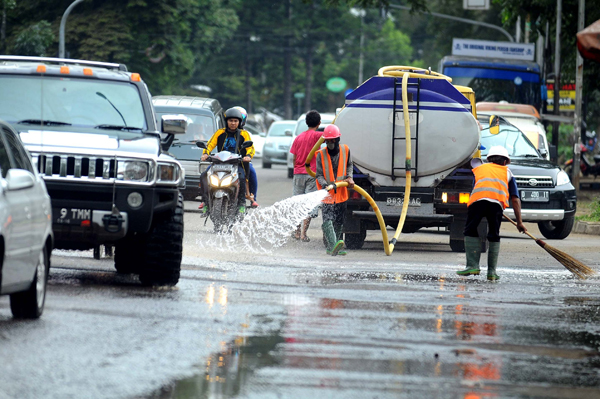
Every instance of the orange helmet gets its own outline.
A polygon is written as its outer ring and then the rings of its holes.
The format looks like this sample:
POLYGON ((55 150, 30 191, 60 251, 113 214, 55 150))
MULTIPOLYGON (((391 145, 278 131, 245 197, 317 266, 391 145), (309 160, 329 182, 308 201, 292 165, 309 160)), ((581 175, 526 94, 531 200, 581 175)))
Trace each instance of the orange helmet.
POLYGON ((334 139, 340 137, 341 135, 339 128, 335 125, 332 124, 327 126, 324 130, 322 138, 326 140, 329 139, 334 139))

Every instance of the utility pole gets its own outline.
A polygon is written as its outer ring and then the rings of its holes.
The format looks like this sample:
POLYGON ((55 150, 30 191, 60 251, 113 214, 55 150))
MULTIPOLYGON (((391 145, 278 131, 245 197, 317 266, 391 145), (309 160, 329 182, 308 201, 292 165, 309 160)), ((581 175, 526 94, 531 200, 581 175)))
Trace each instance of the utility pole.
MULTIPOLYGON (((562 8, 562 0, 557 0, 556 29, 555 49, 554 70, 554 85, 553 108, 553 114, 558 116, 560 111, 560 84, 561 86, 560 77, 560 44, 562 8)), ((553 122, 552 137, 552 144, 558 148, 559 140, 559 130, 560 122, 558 121, 553 122)), ((555 162, 558 160, 552 160, 555 162)))
POLYGON ((75 0, 65 11, 61 19, 59 31, 59 58, 65 58, 65 29, 67 17, 75 6, 85 0, 75 0))
MULTIPOLYGON (((574 142, 573 171, 572 182, 575 187, 577 194, 579 194, 580 185, 579 183, 580 163, 581 149, 580 149, 582 117, 582 95, 583 73, 583 59, 579 52, 575 48, 576 54, 576 100, 574 120, 574 129, 573 134, 574 142)), ((578 25, 577 32, 578 32, 584 29, 585 12, 585 0, 579 0, 578 25)))

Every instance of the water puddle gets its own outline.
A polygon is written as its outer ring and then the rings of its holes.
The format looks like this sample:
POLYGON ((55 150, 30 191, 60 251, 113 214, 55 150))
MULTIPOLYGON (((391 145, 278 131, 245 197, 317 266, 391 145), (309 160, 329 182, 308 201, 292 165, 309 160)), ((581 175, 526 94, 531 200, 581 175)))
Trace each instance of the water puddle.
POLYGON ((208 248, 212 251, 229 252, 233 250, 237 251, 255 253, 270 253, 275 249, 284 245, 288 240, 291 234, 302 221, 307 218, 311 211, 320 204, 327 194, 326 190, 320 190, 311 193, 290 197, 276 203, 268 207, 261 207, 249 212, 243 221, 235 223, 228 232, 216 233, 210 237, 197 240, 197 244, 202 247, 208 248))

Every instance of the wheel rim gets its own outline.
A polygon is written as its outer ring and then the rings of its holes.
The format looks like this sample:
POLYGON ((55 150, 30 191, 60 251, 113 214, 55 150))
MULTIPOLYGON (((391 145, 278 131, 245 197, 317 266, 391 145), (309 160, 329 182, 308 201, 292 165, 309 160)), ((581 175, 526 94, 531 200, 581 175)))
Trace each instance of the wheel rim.
POLYGON ((36 273, 36 289, 37 303, 39 309, 43 306, 45 294, 46 284, 46 271, 45 258, 42 250, 39 256, 39 258, 36 273))

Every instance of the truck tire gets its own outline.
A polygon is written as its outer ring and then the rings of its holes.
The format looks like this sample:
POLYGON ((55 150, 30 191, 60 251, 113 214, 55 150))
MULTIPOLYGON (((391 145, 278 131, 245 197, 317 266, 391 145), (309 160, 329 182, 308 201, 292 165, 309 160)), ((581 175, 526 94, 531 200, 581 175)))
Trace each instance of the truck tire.
POLYGON ((452 251, 455 252, 465 252, 464 239, 450 239, 450 246, 452 251))
POLYGON ((574 216, 569 216, 560 221, 550 221, 538 222, 538 227, 543 236, 548 239, 563 239, 567 237, 570 233, 574 225, 574 216))
POLYGON ((45 245, 39 255, 38 262, 35 275, 30 287, 27 291, 16 293, 10 295, 10 307, 14 318, 29 319, 36 319, 40 317, 43 312, 47 288, 47 284, 50 265, 48 249, 45 245))
POLYGON ((154 286, 158 285, 167 286, 173 286, 177 284, 180 276, 181 262, 182 258, 183 226, 183 199, 180 193, 175 211, 163 214, 159 214, 155 219, 151 230, 146 241, 145 250, 145 263, 140 273, 139 277, 142 284, 146 286, 154 286))
POLYGON ((364 244, 366 237, 366 229, 361 227, 360 233, 344 233, 344 242, 346 247, 353 250, 362 248, 364 244))

